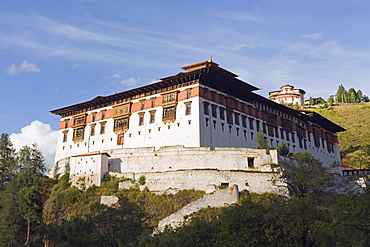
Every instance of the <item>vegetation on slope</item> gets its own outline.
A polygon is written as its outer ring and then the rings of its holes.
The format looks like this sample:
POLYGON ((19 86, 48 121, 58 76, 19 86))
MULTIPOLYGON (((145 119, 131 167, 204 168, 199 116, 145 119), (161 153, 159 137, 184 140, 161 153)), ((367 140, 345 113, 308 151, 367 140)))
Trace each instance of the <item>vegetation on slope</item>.
POLYGON ((339 138, 340 150, 343 164, 352 168, 359 169, 370 168, 370 142, 369 144, 370 136, 370 104, 344 104, 340 105, 336 105, 325 109, 311 108, 308 110, 317 112, 340 126, 346 129, 346 131, 338 133, 339 138))

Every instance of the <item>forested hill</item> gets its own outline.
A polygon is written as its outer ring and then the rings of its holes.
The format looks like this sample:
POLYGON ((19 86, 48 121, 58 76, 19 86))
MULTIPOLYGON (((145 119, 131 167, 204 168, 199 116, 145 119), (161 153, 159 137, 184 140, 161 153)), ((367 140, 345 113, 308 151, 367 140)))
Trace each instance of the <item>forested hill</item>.
POLYGON ((342 163, 351 167, 352 168, 370 168, 370 103, 364 103, 360 104, 342 104, 330 107, 326 109, 307 109, 317 112, 335 123, 346 129, 346 131, 338 133, 339 139, 340 150, 342 158, 342 163))

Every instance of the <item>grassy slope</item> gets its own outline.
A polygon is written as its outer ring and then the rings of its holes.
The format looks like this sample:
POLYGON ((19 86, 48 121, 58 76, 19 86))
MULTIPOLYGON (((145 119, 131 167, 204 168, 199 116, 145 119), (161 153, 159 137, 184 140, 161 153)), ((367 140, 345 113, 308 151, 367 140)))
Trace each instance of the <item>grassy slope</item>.
POLYGON ((359 146, 369 145, 370 135, 370 104, 363 104, 359 105, 341 105, 335 106, 331 109, 308 109, 316 112, 327 118, 337 124, 346 129, 346 131, 338 133, 339 138, 340 150, 342 155, 346 155, 354 151, 359 146))

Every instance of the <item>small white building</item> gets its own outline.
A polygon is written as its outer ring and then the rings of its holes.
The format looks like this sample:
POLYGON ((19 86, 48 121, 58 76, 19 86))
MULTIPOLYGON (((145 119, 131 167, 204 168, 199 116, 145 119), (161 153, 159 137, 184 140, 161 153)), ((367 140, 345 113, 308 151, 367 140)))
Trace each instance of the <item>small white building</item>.
POLYGON ((298 103, 299 107, 300 106, 304 105, 304 96, 306 93, 304 90, 300 89, 294 89, 294 86, 287 84, 286 84, 279 88, 281 90, 269 92, 269 98, 273 101, 277 103, 283 104, 287 106, 290 106, 298 103))

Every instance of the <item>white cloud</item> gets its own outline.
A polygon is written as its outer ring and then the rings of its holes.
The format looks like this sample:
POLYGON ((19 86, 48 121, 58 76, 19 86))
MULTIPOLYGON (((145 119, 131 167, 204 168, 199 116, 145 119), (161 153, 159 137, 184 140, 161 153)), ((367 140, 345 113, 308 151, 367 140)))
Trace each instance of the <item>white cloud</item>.
POLYGON ((18 150, 22 147, 26 145, 31 145, 35 142, 42 152, 45 159, 46 167, 47 170, 53 166, 56 148, 58 133, 58 131, 54 131, 49 124, 45 124, 41 122, 36 120, 31 123, 31 124, 26 126, 21 129, 21 133, 14 133, 9 136, 12 142, 14 147, 18 150))
POLYGON ((71 68, 74 69, 79 68, 77 67, 81 67, 81 64, 73 64, 71 68))
POLYGON ((40 72, 40 70, 37 66, 37 65, 33 63, 29 63, 26 59, 25 62, 24 60, 20 66, 16 66, 15 64, 11 65, 6 71, 8 71, 8 73, 6 73, 11 75, 26 72, 40 72))
POLYGON ((125 79, 120 82, 121 84, 127 87, 131 87, 136 86, 137 82, 137 81, 134 77, 130 77, 132 78, 125 79))
POLYGON ((239 50, 243 48, 247 48, 254 49, 255 47, 254 45, 250 44, 233 44, 235 45, 227 46, 222 46, 218 47, 221 49, 228 50, 236 51, 234 50, 239 50))
POLYGON ((311 33, 313 34, 308 34, 301 36, 304 38, 310 39, 313 40, 318 40, 320 37, 321 39, 322 33, 311 33))
POLYGON ((116 78, 121 79, 121 75, 118 73, 114 73, 116 74, 111 75, 111 79, 112 78, 118 79, 116 78))
POLYGON ((341 51, 343 51, 341 46, 340 46, 336 40, 330 40, 325 42, 325 46, 327 46, 332 49, 331 50, 333 55, 337 55, 341 53, 343 52, 341 51))

